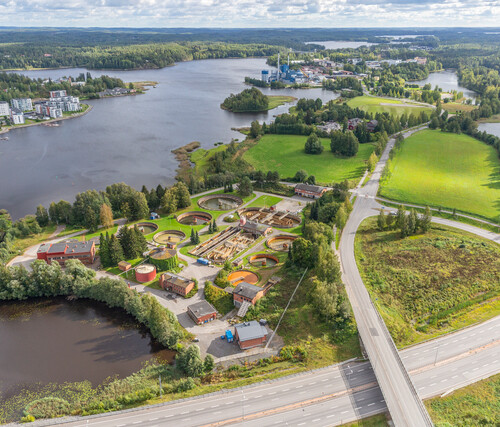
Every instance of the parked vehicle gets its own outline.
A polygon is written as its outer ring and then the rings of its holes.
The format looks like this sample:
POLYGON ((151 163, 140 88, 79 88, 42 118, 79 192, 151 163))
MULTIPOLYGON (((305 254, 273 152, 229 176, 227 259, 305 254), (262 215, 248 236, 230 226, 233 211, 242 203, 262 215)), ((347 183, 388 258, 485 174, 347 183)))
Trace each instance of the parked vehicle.
POLYGON ((208 266, 209 264, 210 266, 210 261, 204 258, 198 258, 197 261, 197 263, 208 266))
POLYGON ((230 330, 226 330, 225 334, 226 336, 227 342, 229 343, 233 342, 233 335, 231 331, 230 330))

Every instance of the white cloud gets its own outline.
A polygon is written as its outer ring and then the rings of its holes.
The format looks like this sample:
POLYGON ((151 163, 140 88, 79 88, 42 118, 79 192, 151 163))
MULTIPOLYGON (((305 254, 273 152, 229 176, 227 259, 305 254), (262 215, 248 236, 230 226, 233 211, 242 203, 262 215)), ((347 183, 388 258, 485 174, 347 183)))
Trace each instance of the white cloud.
POLYGON ((142 27, 206 27, 210 26, 225 27, 336 27, 453 26, 497 26, 500 21, 500 0, 254 0, 51 0, 0 0, 0 25, 35 26, 100 26, 115 27, 119 26, 142 27))

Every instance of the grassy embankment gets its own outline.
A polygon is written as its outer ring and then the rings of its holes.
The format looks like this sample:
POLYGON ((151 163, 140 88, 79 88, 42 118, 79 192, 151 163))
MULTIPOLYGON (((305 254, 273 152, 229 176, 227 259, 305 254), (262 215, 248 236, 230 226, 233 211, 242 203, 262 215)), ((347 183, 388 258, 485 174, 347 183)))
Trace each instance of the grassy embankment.
POLYGON ((379 193, 383 197, 396 201, 452 209, 496 221, 500 215, 500 163, 495 149, 469 136, 462 134, 445 133, 437 130, 423 130, 405 140, 402 147, 395 155, 390 165, 388 178, 382 180, 379 193))
POLYGON ((269 102, 268 106, 268 110, 270 110, 282 105, 295 101, 298 98, 296 98, 292 96, 269 95, 268 96, 267 95, 269 102))
POLYGON ((342 181, 346 179, 351 180, 361 177, 366 169, 366 162, 373 151, 373 144, 360 144, 357 155, 350 158, 344 158, 334 155, 330 149, 330 140, 326 138, 321 139, 325 151, 319 155, 305 154, 304 147, 307 137, 295 135, 274 135, 266 134, 260 140, 243 154, 243 159, 250 163, 255 169, 266 171, 270 170, 279 171, 281 178, 293 177, 297 171, 303 169, 310 174, 315 176, 317 182, 328 184, 342 181))
POLYGON ((500 418, 500 374, 458 390, 443 398, 438 397, 426 401, 425 404, 433 421, 437 427, 458 426, 498 426, 500 418))
POLYGON ((41 233, 22 238, 23 237, 14 239, 12 246, 12 255, 10 259, 22 254, 30 247, 43 242, 48 241, 56 229, 56 225, 50 225, 42 228, 41 233))
POLYGON ((465 104, 458 102, 449 102, 447 103, 443 103, 441 104, 443 109, 448 112, 454 114, 458 112, 470 112, 477 108, 475 105, 469 104, 465 104))
POLYGON ((430 232, 401 239, 399 230, 379 231, 376 227, 376 218, 371 218, 364 221, 359 228, 355 245, 355 252, 358 265, 362 277, 393 338, 398 346, 413 344, 491 318, 500 314, 500 246, 494 243, 455 229, 443 226, 433 226, 430 232))
POLYGON ((373 114, 386 112, 399 117, 405 113, 408 115, 412 114, 417 115, 424 111, 429 113, 433 110, 429 107, 423 106, 419 104, 391 99, 381 98, 380 97, 363 95, 363 96, 352 98, 346 103, 352 108, 359 108, 365 111, 373 114))

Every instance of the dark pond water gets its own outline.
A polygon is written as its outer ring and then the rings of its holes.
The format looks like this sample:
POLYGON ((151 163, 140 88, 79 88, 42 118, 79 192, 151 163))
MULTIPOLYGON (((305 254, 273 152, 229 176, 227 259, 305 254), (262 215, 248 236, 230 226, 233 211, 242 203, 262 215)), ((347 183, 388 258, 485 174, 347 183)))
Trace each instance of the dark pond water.
MULTIPOLYGON (((144 95, 89 101, 94 107, 90 113, 82 117, 63 121, 60 127, 38 126, 15 130, 8 133, 9 141, 0 141, 0 208, 8 209, 15 218, 35 211, 37 204, 49 205, 50 201, 64 199, 73 202, 75 193, 91 188, 102 189, 113 182, 124 182, 139 189, 143 184, 149 187, 174 183, 177 165, 171 150, 193 141, 200 141, 205 148, 211 148, 216 141, 228 142, 233 138, 242 138, 241 134, 230 129, 249 125, 252 120, 271 121, 274 115, 286 112, 292 104, 279 107, 269 112, 252 114, 236 114, 220 109, 221 102, 231 93, 237 93, 247 87, 243 82, 245 76, 260 77, 260 71, 268 67, 263 58, 193 61, 158 70, 124 71, 90 71, 94 77, 104 74, 120 77, 125 81, 158 81, 158 86, 151 89, 144 95)), ((335 93, 319 89, 297 90, 288 89, 276 91, 263 89, 266 94, 291 95, 296 97, 319 98, 326 101, 337 97, 335 93)), ((64 76, 76 76, 86 69, 65 69, 23 72, 33 78, 56 78, 64 76)))
POLYGON ((424 85, 430 83, 433 90, 436 85, 444 90, 445 92, 454 90, 463 92, 464 96, 468 98, 475 98, 476 93, 458 84, 458 77, 455 71, 451 70, 443 70, 445 71, 430 73, 426 79, 418 81, 410 82, 415 84, 424 85))
POLYGON ((121 309, 111 309, 103 304, 88 300, 67 301, 63 297, 49 300, 34 300, 27 302, 0 303, 0 401, 5 400, 38 383, 42 385, 50 383, 76 382, 88 380, 95 386, 111 376, 125 377, 141 369, 144 363, 153 360, 172 361, 175 353, 162 348, 151 336, 149 332, 121 309))

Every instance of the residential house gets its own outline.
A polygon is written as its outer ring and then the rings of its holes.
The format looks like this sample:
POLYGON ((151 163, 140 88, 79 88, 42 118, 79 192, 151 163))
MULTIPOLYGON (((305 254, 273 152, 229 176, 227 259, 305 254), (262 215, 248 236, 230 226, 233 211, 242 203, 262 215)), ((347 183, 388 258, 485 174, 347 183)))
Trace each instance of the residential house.
POLYGON ((370 132, 374 132, 378 125, 378 121, 375 119, 373 119, 368 122, 366 126, 368 131, 370 132))

